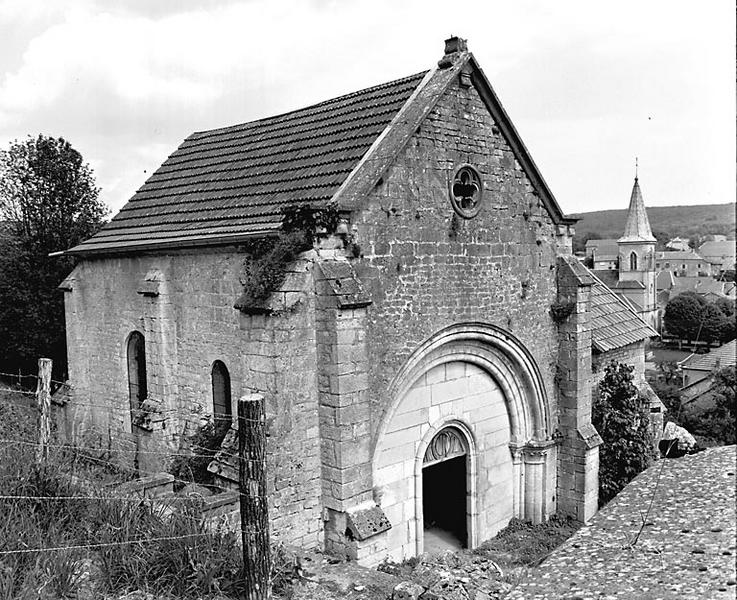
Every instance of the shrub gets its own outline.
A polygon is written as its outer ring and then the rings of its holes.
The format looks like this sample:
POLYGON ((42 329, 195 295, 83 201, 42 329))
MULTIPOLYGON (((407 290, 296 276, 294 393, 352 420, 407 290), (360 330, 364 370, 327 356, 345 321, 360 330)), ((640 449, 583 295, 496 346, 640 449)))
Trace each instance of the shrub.
MULTIPOLYGON (((213 475, 206 469, 220 447, 229 429, 229 423, 221 423, 215 424, 211 419, 204 423, 193 435, 189 437, 186 444, 191 450, 192 456, 178 456, 172 461, 170 472, 179 480, 177 485, 181 486, 183 481, 188 481, 204 485, 212 484, 213 475)), ((183 447, 179 454, 184 454, 183 447)))
POLYGON ((649 424, 649 403, 640 394, 633 382, 633 367, 625 364, 613 362, 606 366, 605 375, 599 385, 599 396, 593 400, 592 421, 604 441, 600 447, 599 488, 599 500, 600 506, 605 504, 639 473, 650 465, 653 457, 653 447, 649 424))
POLYGON ((737 378, 734 365, 718 370, 714 375, 714 383, 712 389, 714 405, 706 408, 690 405, 686 405, 681 413, 679 421, 683 426, 697 438, 700 444, 708 446, 733 444, 737 443, 737 401, 734 396, 737 388, 737 378))

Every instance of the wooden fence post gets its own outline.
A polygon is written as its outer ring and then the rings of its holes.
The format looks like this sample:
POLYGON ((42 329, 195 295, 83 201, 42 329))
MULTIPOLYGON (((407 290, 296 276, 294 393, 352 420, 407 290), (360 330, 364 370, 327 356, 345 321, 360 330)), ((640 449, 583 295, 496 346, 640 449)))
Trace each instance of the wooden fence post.
POLYGON ((241 526, 243 552, 244 574, 247 600, 265 600, 270 597, 270 575, 271 561, 270 552, 268 507, 266 491, 266 424, 264 399, 260 394, 241 397, 238 404, 239 446, 239 475, 241 526))
POLYGON ((40 358, 38 361, 38 378, 36 394, 37 410, 38 410, 37 421, 39 436, 36 458, 37 462, 44 462, 48 457, 48 448, 50 440, 50 415, 52 360, 47 358, 40 358))

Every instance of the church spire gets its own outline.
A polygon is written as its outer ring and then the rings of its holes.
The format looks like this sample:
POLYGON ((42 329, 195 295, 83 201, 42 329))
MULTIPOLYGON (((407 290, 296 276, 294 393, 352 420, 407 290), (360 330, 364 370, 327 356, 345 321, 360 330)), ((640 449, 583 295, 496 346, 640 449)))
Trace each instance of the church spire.
POLYGON ((656 240, 652 233, 641 192, 638 181, 638 178, 636 174, 630 201, 624 234, 617 242, 655 242, 656 240))

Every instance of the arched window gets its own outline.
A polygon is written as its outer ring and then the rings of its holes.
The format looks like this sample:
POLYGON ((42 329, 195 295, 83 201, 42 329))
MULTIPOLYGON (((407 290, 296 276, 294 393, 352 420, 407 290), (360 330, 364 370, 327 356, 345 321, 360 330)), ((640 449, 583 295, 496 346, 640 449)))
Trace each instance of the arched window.
POLYGON ((144 336, 139 331, 134 331, 129 337, 127 345, 127 355, 128 377, 130 409, 133 411, 139 409, 144 400, 147 398, 147 382, 146 369, 145 346, 144 336))
POLYGON ((637 270, 638 266, 638 258, 636 253, 632 252, 630 255, 630 270, 635 271, 637 270))
POLYGON ((232 417, 231 396, 231 385, 229 373, 225 364, 218 360, 213 363, 211 375, 212 385, 213 409, 213 413, 216 425, 230 426, 230 421, 232 417))

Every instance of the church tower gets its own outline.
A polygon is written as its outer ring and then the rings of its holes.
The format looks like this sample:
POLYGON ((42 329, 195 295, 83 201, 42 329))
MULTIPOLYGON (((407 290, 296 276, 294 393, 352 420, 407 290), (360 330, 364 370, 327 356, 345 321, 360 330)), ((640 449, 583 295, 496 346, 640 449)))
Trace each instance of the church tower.
POLYGON ((619 259, 619 281, 616 290, 633 302, 641 318, 658 330, 655 277, 655 252, 656 240, 652 233, 637 176, 634 181, 625 228, 624 235, 618 239, 619 259))

